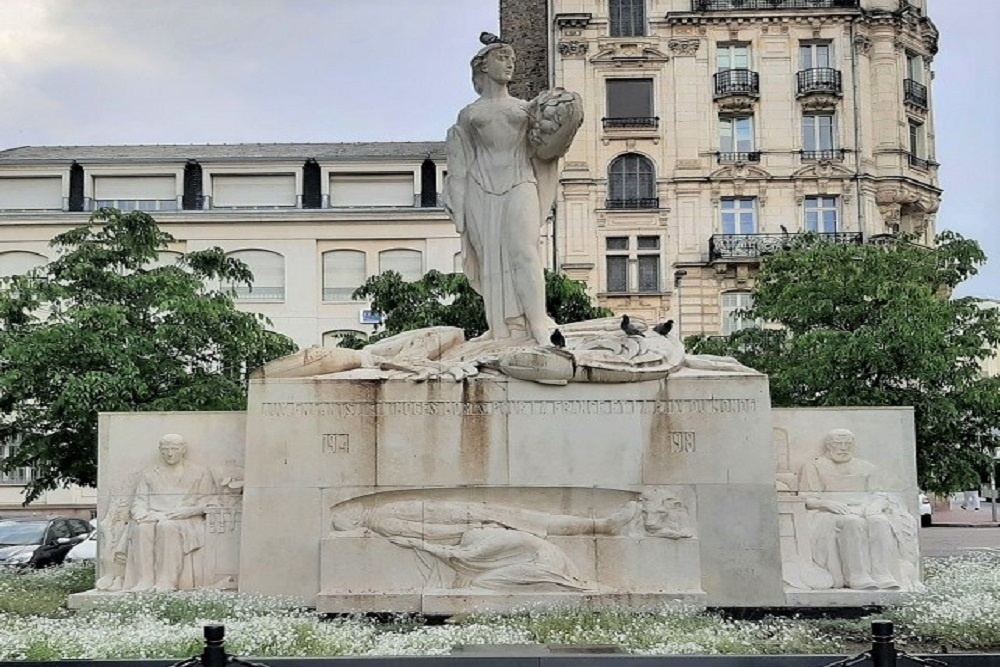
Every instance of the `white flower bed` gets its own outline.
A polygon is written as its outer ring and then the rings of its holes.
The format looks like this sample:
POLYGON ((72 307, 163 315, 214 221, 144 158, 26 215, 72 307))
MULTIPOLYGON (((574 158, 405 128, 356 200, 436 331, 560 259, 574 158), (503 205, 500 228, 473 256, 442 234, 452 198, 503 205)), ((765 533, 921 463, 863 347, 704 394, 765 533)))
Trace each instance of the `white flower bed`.
MULTIPOLYGON (((440 626, 427 626, 414 619, 400 618, 397 623, 380 625, 364 617, 323 620, 286 599, 208 591, 174 595, 143 594, 114 596, 98 609, 77 612, 55 611, 47 615, 0 612, 0 660, 48 660, 72 658, 184 658, 201 652, 203 625, 218 622, 226 626, 226 647, 230 653, 248 656, 424 655, 446 654, 459 644, 567 644, 616 645, 638 654, 720 654, 845 653, 848 641, 861 641, 867 631, 868 621, 813 621, 797 618, 770 618, 758 621, 734 620, 684 607, 669 608, 655 614, 527 611, 507 616, 477 616, 440 626)), ((926 561, 928 589, 880 615, 895 621, 901 635, 912 643, 943 644, 959 649, 1000 650, 1000 552, 962 558, 926 561)), ((49 596, 77 588, 87 579, 78 567, 19 575, 0 573, 0 596, 31 596, 41 590, 49 596)))

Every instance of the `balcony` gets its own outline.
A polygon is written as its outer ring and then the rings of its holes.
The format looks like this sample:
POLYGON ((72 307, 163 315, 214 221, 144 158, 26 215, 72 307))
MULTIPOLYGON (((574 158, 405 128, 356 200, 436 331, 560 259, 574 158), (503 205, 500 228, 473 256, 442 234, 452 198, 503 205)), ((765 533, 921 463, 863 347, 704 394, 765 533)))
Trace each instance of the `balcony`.
POLYGON ((832 68, 812 68, 797 72, 796 76, 797 82, 797 97, 815 94, 842 95, 842 77, 840 71, 832 68))
POLYGON ((699 12, 730 11, 761 11, 784 10, 824 9, 859 9, 859 0, 692 0, 692 11, 699 12))
MULTIPOLYGON (((788 249, 791 236, 787 234, 716 234, 709 238, 709 261, 733 259, 757 259, 783 250, 788 249)), ((818 233, 814 235, 820 239, 829 243, 859 245, 863 243, 863 237, 861 233, 855 232, 838 232, 834 233, 818 233)))
POLYGON ((831 161, 844 162, 846 151, 845 149, 821 149, 819 150, 802 150, 800 153, 802 162, 825 161, 831 161))
POLYGON ((659 117, 618 117, 616 118, 602 118, 602 122, 604 130, 615 129, 658 129, 659 117))
POLYGON ((761 152, 757 151, 752 151, 748 152, 722 152, 718 153, 717 160, 719 164, 747 163, 759 163, 761 158, 761 152))
POLYGON ((928 109, 928 103, 927 90, 926 86, 912 79, 904 79, 904 103, 911 105, 919 109, 924 110, 928 109))
POLYGON ((720 71, 713 75, 714 83, 714 99, 718 99, 732 96, 759 97, 759 73, 746 69, 729 69, 720 71))
POLYGON ((659 197, 653 197, 651 198, 619 198, 606 200, 606 208, 612 210, 626 210, 659 209, 659 197))
POLYGON ((927 159, 919 157, 909 152, 908 157, 908 162, 910 166, 927 171, 930 167, 934 163, 927 159))

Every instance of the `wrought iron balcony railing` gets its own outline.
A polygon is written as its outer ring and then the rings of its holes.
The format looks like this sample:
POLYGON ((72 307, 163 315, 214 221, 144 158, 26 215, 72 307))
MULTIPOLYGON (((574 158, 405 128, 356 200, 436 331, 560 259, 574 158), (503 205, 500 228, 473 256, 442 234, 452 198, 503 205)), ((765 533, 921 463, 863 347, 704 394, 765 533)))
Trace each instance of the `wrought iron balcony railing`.
POLYGON ((655 209, 659 208, 659 197, 653 197, 651 198, 624 198, 606 199, 606 209, 655 209))
MULTIPOLYGON (((753 259, 772 254, 790 247, 791 235, 787 234, 716 234, 709 238, 709 257, 710 261, 722 259, 753 259)), ((863 235, 858 232, 837 232, 835 233, 819 233, 815 235, 822 240, 830 243, 859 245, 863 243, 863 235)))
POLYGON ((759 96, 759 77, 758 73, 748 69, 730 69, 720 71, 713 75, 714 81, 714 95, 715 99, 735 95, 759 96))
POLYGON ((654 129, 658 128, 659 117, 617 117, 615 118, 603 118, 602 121, 604 129, 620 129, 631 128, 654 129))
POLYGON ((801 157, 802 161, 816 161, 820 160, 837 161, 842 161, 845 159, 846 149, 821 149, 819 150, 801 150, 801 157))
POLYGON ((842 94, 842 78, 840 70, 825 68, 813 68, 799 71, 796 76, 797 82, 797 95, 802 96, 817 93, 833 94, 838 95, 842 94))
POLYGON ((908 156, 908 161, 910 166, 918 168, 925 170, 928 170, 932 163, 929 159, 921 158, 911 153, 908 156))
POLYGON ((912 79, 904 79, 904 102, 911 104, 923 109, 927 109, 928 104, 927 95, 927 87, 924 85, 912 79))
POLYGON ((791 10, 814 9, 859 9, 859 0, 692 0, 692 11, 700 12, 723 11, 760 10, 791 10))
POLYGON ((746 163, 751 162, 756 163, 760 162, 761 154, 759 151, 752 151, 748 152, 722 152, 718 153, 718 163, 746 163))

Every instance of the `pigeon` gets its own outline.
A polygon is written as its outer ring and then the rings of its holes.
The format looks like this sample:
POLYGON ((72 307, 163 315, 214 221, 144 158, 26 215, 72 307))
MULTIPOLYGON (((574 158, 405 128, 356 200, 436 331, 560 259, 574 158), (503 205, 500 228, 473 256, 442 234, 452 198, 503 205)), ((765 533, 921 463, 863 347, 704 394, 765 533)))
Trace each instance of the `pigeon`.
POLYGON ((505 43, 503 39, 496 35, 492 33, 487 32, 483 31, 485 32, 481 32, 479 39, 482 44, 487 45, 498 43, 505 43))
POLYGON ((779 224, 779 227, 783 235, 788 235, 788 231, 784 224, 779 224))
POLYGON ((675 321, 671 319, 654 326, 653 331, 661 336, 667 336, 672 329, 675 321))
POLYGON ((566 341, 564 336, 557 327, 553 332, 550 337, 550 341, 554 347, 559 348, 566 348, 566 341))
POLYGON ((620 327, 628 336, 640 336, 644 337, 644 335, 640 329, 635 325, 630 323, 629 316, 627 315, 623 315, 620 327))

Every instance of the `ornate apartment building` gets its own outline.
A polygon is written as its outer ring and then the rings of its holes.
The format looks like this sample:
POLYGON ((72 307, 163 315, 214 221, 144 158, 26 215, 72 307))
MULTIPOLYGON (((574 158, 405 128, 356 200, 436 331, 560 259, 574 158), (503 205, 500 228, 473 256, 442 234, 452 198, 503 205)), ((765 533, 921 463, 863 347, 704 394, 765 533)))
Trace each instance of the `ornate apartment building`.
POLYGON ((517 92, 526 98, 550 84, 581 93, 588 114, 565 163, 555 225, 553 262, 570 276, 587 282, 606 307, 655 319, 680 318, 684 334, 725 335, 745 325, 733 312, 748 305, 755 267, 789 235, 812 230, 837 243, 859 243, 882 234, 907 231, 931 240, 940 196, 934 152, 932 68, 939 33, 926 15, 926 0, 501 0, 501 32, 519 51, 517 92))

